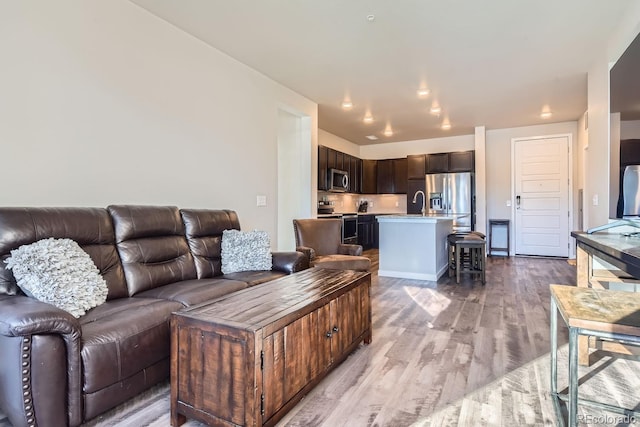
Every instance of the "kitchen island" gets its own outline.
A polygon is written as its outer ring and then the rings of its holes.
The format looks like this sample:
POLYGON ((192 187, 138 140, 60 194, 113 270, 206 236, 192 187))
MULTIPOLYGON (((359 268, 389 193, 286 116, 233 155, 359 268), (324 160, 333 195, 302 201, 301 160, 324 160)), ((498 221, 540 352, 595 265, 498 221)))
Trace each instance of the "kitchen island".
POLYGON ((388 215, 376 217, 379 223, 379 276, 435 281, 448 269, 447 237, 452 231, 454 217, 446 215, 388 215))

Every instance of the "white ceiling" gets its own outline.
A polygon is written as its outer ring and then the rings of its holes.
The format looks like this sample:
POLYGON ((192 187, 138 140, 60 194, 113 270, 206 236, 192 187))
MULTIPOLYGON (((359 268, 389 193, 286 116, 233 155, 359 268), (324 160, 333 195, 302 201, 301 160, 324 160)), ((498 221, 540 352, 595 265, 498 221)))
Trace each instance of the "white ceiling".
POLYGON ((578 119, 587 109, 587 72, 604 49, 614 29, 634 0, 438 0, 131 0, 145 9, 317 103, 320 128, 357 144, 372 143, 364 136, 376 134, 380 142, 403 141, 474 133, 474 127, 484 125, 488 130, 578 119), (419 99, 416 92, 423 84, 432 91, 427 99, 419 99), (443 109, 439 117, 430 114, 429 109, 435 100, 443 109), (543 106, 548 106, 554 115, 545 121, 539 117, 543 106), (340 105, 346 97, 354 103, 352 111, 344 111, 340 105), (376 121, 368 125, 361 121, 368 110, 376 121), (391 138, 381 134, 388 124, 395 132, 391 138), (453 125, 447 132, 439 127, 445 118, 453 125), (376 15, 372 22, 367 15, 376 15))

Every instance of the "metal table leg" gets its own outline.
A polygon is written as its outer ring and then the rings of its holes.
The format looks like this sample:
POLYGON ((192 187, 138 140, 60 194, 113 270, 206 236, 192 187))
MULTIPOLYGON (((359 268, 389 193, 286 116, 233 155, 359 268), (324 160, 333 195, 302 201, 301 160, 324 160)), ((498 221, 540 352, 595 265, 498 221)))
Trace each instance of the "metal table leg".
POLYGON ((578 393, 578 329, 574 327, 569 327, 569 370, 568 411, 568 426, 573 427, 577 426, 577 415, 578 393))
POLYGON ((552 297, 550 307, 550 353, 551 397, 559 427, 564 427, 564 420, 560 406, 557 385, 557 363, 558 359, 557 354, 558 341, 557 336, 557 322, 558 314, 556 302, 552 297))

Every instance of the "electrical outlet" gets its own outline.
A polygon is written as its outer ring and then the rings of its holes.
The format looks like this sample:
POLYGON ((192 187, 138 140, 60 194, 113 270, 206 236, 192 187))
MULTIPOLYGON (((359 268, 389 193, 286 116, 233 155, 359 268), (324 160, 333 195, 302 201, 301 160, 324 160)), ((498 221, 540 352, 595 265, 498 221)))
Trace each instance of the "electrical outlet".
POLYGON ((507 200, 506 202, 506 206, 509 207, 511 207, 512 203, 511 204, 511 200, 507 200))
POLYGON ((399 207, 399 203, 397 200, 395 203, 395 207, 399 207))
POLYGON ((256 206, 261 207, 267 206, 267 197, 264 195, 257 195, 256 200, 256 206))
POLYGON ((369 207, 373 207, 374 205, 373 201, 370 201, 368 204, 369 207))
POLYGON ((592 202, 593 206, 598 206, 599 202, 599 199, 598 194, 595 194, 592 199, 592 202))

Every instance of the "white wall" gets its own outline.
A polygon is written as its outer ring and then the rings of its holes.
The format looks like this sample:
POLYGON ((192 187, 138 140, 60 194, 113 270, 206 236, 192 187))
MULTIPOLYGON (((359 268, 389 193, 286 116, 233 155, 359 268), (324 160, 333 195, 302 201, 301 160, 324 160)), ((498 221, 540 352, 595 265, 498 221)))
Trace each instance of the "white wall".
POLYGON ((584 228, 591 228, 608 222, 609 214, 610 183, 609 172, 610 157, 609 92, 609 72, 611 67, 635 37, 640 31, 640 2, 634 2, 617 27, 616 32, 608 42, 606 51, 600 52, 588 74, 588 111, 589 139, 588 148, 585 152, 585 217, 589 219, 584 228), (598 199, 598 204, 594 206, 593 201, 595 195, 598 199))
POLYGON ((333 149, 356 157, 360 157, 360 146, 326 131, 318 128, 318 145, 326 146, 333 149))
MULTIPOLYGON (((284 105, 309 117, 311 122, 308 143, 314 148, 317 142, 317 105, 125 0, 96 1, 68 0, 52 2, 2 2, 0 9, 0 136, 4 182, 1 205, 54 206, 105 206, 112 203, 171 204, 183 207, 227 208, 238 211, 243 229, 265 229, 276 240, 278 108, 284 105), (267 196, 267 207, 256 207, 256 198, 259 194, 267 196)), ((315 202, 315 158, 300 158, 314 186, 299 197, 311 208, 315 202)))
POLYGON ((585 226, 588 222, 586 206, 586 200, 584 196, 586 168, 585 167, 585 154, 588 144, 588 116, 585 112, 579 119, 577 129, 577 135, 578 133, 576 148, 574 157, 576 160, 574 171, 576 177, 575 184, 575 188, 579 190, 574 194, 577 203, 577 209, 574 216, 576 219, 577 224, 575 230, 585 230, 585 226), (582 204, 580 206, 579 193, 580 189, 582 191, 583 195, 582 204))
POLYGON ((360 157, 366 159, 385 159, 402 157, 413 154, 424 154, 446 152, 474 150, 474 135, 463 135, 450 137, 396 142, 366 145, 360 147, 360 157))

